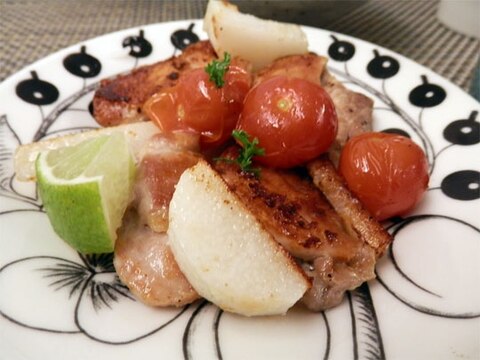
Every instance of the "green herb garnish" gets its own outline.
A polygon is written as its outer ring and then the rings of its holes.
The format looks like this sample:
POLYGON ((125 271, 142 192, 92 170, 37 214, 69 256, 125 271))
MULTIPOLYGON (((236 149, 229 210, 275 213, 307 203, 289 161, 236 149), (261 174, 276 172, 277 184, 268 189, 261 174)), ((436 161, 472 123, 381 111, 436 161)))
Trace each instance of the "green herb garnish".
POLYGON ((229 53, 225 51, 224 55, 224 59, 222 61, 214 60, 205 67, 205 70, 209 76, 209 80, 215 83, 217 88, 221 88, 224 84, 224 78, 230 64, 231 57, 229 53))
POLYGON ((265 150, 259 147, 259 142, 257 138, 255 138, 250 142, 249 137, 245 131, 241 130, 233 130, 232 134, 233 138, 239 142, 242 147, 239 154, 236 159, 223 158, 223 157, 214 159, 217 161, 224 161, 230 163, 237 163, 242 171, 252 173, 257 177, 260 175, 260 168, 252 168, 253 156, 262 156, 265 154, 265 150))

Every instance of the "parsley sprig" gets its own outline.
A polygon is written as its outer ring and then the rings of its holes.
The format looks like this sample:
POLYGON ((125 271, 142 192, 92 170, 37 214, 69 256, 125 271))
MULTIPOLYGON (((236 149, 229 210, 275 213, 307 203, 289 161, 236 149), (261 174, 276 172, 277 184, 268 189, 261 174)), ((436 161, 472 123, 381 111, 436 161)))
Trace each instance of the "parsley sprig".
POLYGON ((239 142, 242 148, 239 153, 236 159, 223 158, 223 157, 214 159, 220 161, 224 161, 230 163, 237 163, 242 171, 252 173, 257 177, 260 175, 260 168, 256 168, 252 167, 253 159, 254 156, 263 156, 265 152, 264 148, 259 147, 259 142, 257 138, 250 140, 248 135, 245 131, 241 130, 233 130, 232 134, 233 138, 239 142))
POLYGON ((224 58, 222 61, 214 60, 205 67, 205 70, 209 76, 209 80, 215 83, 216 87, 219 88, 223 87, 224 83, 224 78, 230 64, 231 58, 230 54, 227 52, 224 53, 224 58))

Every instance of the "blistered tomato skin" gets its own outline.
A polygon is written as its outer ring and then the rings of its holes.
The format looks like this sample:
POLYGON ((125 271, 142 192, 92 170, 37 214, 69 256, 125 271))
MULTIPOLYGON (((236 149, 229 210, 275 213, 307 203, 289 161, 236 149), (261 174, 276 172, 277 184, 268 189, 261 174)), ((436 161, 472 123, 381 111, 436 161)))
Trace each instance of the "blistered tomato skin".
POLYGON ((326 91, 318 85, 305 80, 278 76, 260 83, 247 94, 237 127, 238 129, 246 131, 251 138, 258 138, 260 147, 265 148, 265 155, 255 158, 258 162, 271 167, 286 168, 297 166, 315 158, 328 150, 335 138, 337 131, 337 118, 334 105, 326 91))
POLYGON ((355 194, 371 214, 379 220, 384 220, 394 216, 401 216, 410 212, 422 198, 428 186, 429 177, 428 162, 422 149, 410 139, 400 135, 381 133, 367 133, 351 138, 347 143, 342 151, 339 166, 339 171, 344 177, 350 190, 355 194))
POLYGON ((169 132, 177 130, 191 131, 200 134, 201 145, 205 148, 217 146, 226 141, 230 136, 236 124, 241 111, 243 101, 250 87, 250 75, 242 68, 235 66, 230 66, 225 76, 225 85, 218 89, 213 82, 209 80, 209 76, 204 69, 196 69, 185 73, 179 80, 176 86, 154 95, 145 103, 143 110, 147 116, 159 126, 162 131, 169 132))

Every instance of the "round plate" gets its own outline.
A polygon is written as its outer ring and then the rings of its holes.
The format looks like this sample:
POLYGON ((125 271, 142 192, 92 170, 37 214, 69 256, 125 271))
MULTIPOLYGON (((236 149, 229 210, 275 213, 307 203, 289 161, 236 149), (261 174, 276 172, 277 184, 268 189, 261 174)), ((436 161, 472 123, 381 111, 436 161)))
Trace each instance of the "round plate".
POLYGON ((62 50, 22 70, 0 85, 0 315, 0 348, 5 359, 84 359, 91 358, 126 359, 155 356, 166 359, 370 359, 385 358, 408 359, 478 358, 480 351, 480 223, 479 178, 480 160, 479 103, 443 78, 399 55, 380 47, 343 35, 305 27, 311 50, 330 57, 329 68, 347 87, 366 94, 375 100, 374 124, 375 130, 400 133, 410 137, 424 148, 430 165, 431 179, 426 196, 414 213, 385 225, 396 236, 393 245, 377 266, 376 279, 347 294, 341 305, 325 312, 313 313, 299 307, 290 310, 286 316, 249 318, 227 314, 203 300, 180 309, 151 308, 136 301, 115 275, 111 255, 82 256, 63 243, 52 231, 33 184, 16 182, 11 159, 17 146, 51 136, 97 127, 91 115, 91 100, 100 80, 178 54, 187 44, 205 38, 200 20, 150 25, 109 34, 62 50))

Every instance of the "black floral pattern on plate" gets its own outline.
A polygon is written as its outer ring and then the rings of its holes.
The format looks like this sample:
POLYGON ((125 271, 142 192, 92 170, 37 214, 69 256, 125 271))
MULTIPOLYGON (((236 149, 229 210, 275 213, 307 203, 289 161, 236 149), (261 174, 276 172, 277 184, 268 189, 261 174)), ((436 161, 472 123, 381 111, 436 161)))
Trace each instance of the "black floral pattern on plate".
MULTIPOLYGON (((74 299, 74 327, 64 330, 38 326, 21 321, 0 308, 0 314, 13 323, 33 330, 54 333, 81 333, 95 341, 113 345, 126 344, 139 341, 156 333, 181 317, 188 316, 183 334, 182 348, 184 359, 197 357, 194 340, 199 331, 211 331, 213 339, 210 344, 218 360, 223 358, 220 326, 225 313, 205 301, 180 309, 167 318, 140 334, 115 340, 99 336, 86 326, 83 317, 86 307, 99 314, 106 311, 115 311, 119 303, 135 303, 127 288, 121 284, 114 271, 111 254, 88 256, 77 254, 76 260, 44 255, 20 258, 2 265, 0 269, 0 277, 12 274, 11 270, 28 267, 43 279, 51 291, 65 293, 65 302, 74 299), (211 313, 207 330, 201 324, 203 317, 207 312, 211 313)), ((399 106, 386 90, 386 83, 400 73, 403 64, 393 56, 385 55, 383 50, 373 49, 373 57, 366 65, 366 71, 373 81, 381 81, 381 91, 350 73, 348 64, 355 58, 356 47, 353 41, 342 40, 340 35, 331 35, 332 42, 328 48, 328 53, 332 60, 343 64, 344 70, 329 69, 347 83, 353 84, 361 88, 382 105, 375 111, 389 111, 400 119, 402 127, 390 127, 381 131, 417 138, 428 157, 431 175, 435 170, 435 164, 438 156, 456 146, 467 147, 480 143, 479 124, 477 120, 478 110, 466 109, 467 118, 451 121, 443 130, 443 137, 449 144, 441 149, 436 149, 423 127, 422 118, 424 112, 443 103, 448 97, 447 91, 437 84, 430 82, 426 75, 420 75, 421 83, 410 90, 408 100, 412 105, 421 109, 417 118, 399 106)), ((83 107, 76 104, 96 89, 98 82, 93 82, 87 85, 86 80, 96 78, 101 72, 102 64, 94 55, 87 52, 87 45, 82 45, 79 51, 66 56, 63 61, 64 68, 74 76, 84 79, 83 87, 74 93, 63 96, 59 103, 60 93, 53 80, 40 78, 35 70, 31 70, 31 78, 22 80, 17 84, 15 91, 18 97, 29 104, 39 107, 42 120, 32 139, 36 141, 55 133, 85 130, 85 126, 52 131, 51 128, 62 114, 69 111, 81 111, 92 116, 92 101, 83 107), (46 115, 43 109, 45 105, 54 106, 46 115)), ((383 359, 386 355, 381 330, 369 284, 365 284, 349 294, 347 299, 352 329, 352 359, 383 359)), ((8 121, 17 121, 4 115, 0 119, 0 196, 15 201, 15 205, 0 212, 0 217, 20 213, 34 213, 45 217, 39 198, 16 189, 12 162, 15 148, 22 143, 8 121)), ((438 188, 443 196, 458 201, 474 201, 479 199, 479 172, 471 169, 462 169, 446 175, 438 188)), ((383 273, 377 273, 379 283, 396 298, 407 307, 428 315, 459 319, 479 318, 480 311, 475 309, 464 312, 439 310, 432 308, 415 298, 406 298, 398 293, 383 273)), ((478 235, 480 231, 476 226, 455 218, 431 214, 394 219, 388 229, 395 235, 409 226, 434 219, 458 224, 478 235)), ((128 56, 134 57, 136 67, 138 59, 148 57, 153 51, 152 42, 146 39, 144 29, 139 29, 137 34, 124 38, 120 46, 130 49, 128 56)), ((170 35, 174 53, 199 40, 199 36, 194 31, 195 22, 185 28, 180 28, 170 35)), ((392 270, 423 293, 439 296, 409 277, 396 261, 393 246, 387 254, 392 270)), ((331 357, 332 335, 329 323, 329 311, 320 315, 326 330, 324 360, 331 357)))

